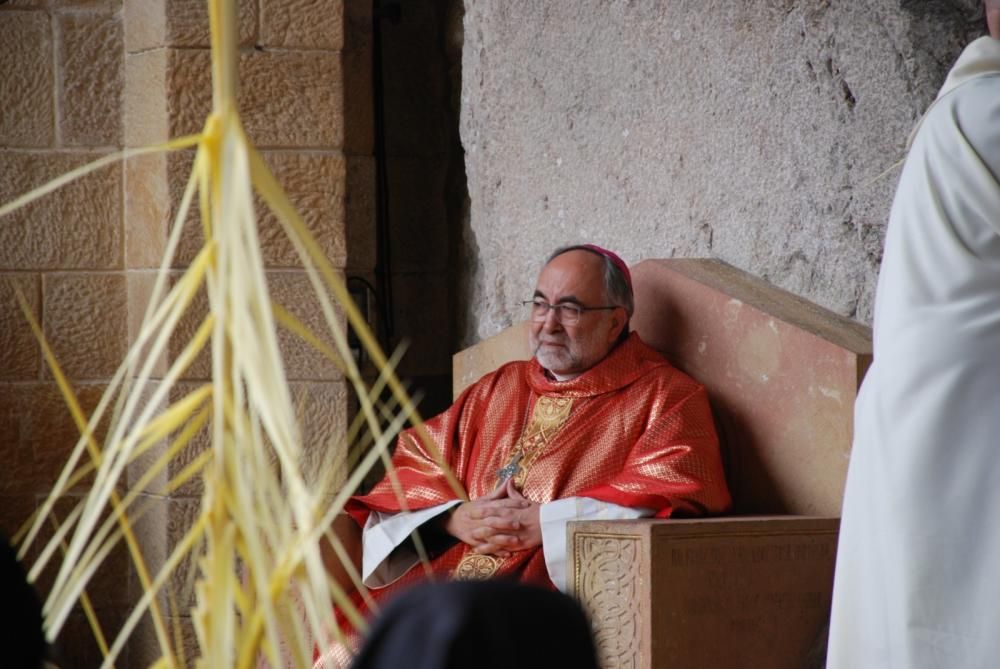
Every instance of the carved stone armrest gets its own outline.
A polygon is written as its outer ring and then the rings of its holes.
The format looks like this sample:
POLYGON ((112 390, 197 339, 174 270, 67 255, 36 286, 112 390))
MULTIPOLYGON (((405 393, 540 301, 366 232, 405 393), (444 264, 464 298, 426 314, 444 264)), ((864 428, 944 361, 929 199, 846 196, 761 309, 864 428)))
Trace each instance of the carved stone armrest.
POLYGON ((568 530, 569 587, 590 615, 603 669, 658 669, 801 668, 829 615, 839 519, 789 516, 754 516, 704 519, 570 522, 568 530))

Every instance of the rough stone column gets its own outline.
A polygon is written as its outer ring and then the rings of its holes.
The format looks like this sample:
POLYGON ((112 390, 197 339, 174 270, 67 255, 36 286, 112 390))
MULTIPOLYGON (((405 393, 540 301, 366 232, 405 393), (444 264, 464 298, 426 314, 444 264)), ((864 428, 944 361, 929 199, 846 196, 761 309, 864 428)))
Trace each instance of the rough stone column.
POLYGON ((866 2, 786 0, 672 0, 668 2, 498 2, 466 0, 461 130, 471 199, 471 221, 464 237, 464 255, 475 259, 461 285, 471 285, 465 342, 487 337, 523 317, 515 306, 530 290, 543 254, 559 245, 591 241, 614 249, 631 264, 646 258, 714 256, 839 313, 864 322, 870 321, 888 214, 908 136, 965 44, 981 31, 974 17, 981 0, 873 0, 866 2))
MULTIPOLYGON (((345 223, 347 216, 348 162, 345 156, 345 78, 343 74, 345 10, 342 0, 325 0, 308 4, 292 0, 241 0, 239 7, 240 39, 240 108, 246 129, 336 268, 344 268, 347 258, 345 223)), ((124 8, 125 46, 124 144, 136 148, 200 130, 211 107, 211 77, 208 24, 205 3, 200 0, 166 0, 155 3, 127 2, 124 8)), ((128 290, 129 336, 135 337, 194 156, 191 151, 133 159, 125 170, 125 219, 124 260, 128 290)), ((331 363, 286 333, 279 334, 296 407, 301 411, 309 471, 316 471, 323 456, 342 445, 347 405, 345 384, 331 363)), ((325 324, 293 248, 285 239, 276 220, 258 203, 263 251, 272 296, 320 334, 325 324)), ((203 486, 194 480, 172 495, 158 499, 142 526, 143 540, 154 563, 168 555, 196 515, 203 486)), ((175 264, 178 275, 201 247, 200 222, 191 214, 175 264)), ((204 354, 188 371, 175 393, 175 400, 209 378, 211 364, 204 354)), ((151 630, 145 630, 130 647, 130 663, 149 663, 157 653, 151 630)), ((202 294, 200 307, 183 324, 171 351, 177 353, 197 325, 206 302, 202 294)), ((203 434, 188 450, 191 457, 208 443, 203 434)), ((192 633, 189 617, 180 616, 186 637, 192 633)), ((189 593, 178 602, 184 611, 193 603, 189 593)), ((175 583, 179 591, 186 577, 182 573, 175 583)), ((180 472, 181 461, 168 474, 180 472)))

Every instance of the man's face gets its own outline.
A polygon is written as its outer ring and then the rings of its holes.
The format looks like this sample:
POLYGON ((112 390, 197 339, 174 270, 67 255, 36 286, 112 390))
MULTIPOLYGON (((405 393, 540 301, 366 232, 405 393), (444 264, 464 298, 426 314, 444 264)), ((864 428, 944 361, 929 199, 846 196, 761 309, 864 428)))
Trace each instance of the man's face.
MULTIPOLYGON (((617 308, 613 310, 583 311, 577 324, 561 323, 555 310, 550 310, 544 321, 530 321, 529 342, 532 350, 541 365, 560 380, 566 380, 579 375, 600 361, 609 353, 625 323, 626 315, 624 308, 617 308)), ((554 305, 569 304, 585 307, 608 306, 603 279, 603 263, 600 257, 586 251, 574 250, 557 256, 542 269, 537 282, 534 297, 554 305)))

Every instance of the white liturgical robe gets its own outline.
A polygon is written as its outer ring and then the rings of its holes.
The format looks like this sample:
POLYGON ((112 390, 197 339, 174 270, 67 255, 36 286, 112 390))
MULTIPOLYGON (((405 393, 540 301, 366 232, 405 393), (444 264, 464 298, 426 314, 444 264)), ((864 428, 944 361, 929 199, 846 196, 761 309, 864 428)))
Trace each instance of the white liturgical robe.
POLYGON ((830 669, 958 669, 1000 667, 1000 182, 1000 42, 986 36, 967 46, 913 136, 890 216, 876 296, 874 323, 874 362, 865 379, 855 408, 855 435, 846 488, 835 581, 828 662, 830 669))

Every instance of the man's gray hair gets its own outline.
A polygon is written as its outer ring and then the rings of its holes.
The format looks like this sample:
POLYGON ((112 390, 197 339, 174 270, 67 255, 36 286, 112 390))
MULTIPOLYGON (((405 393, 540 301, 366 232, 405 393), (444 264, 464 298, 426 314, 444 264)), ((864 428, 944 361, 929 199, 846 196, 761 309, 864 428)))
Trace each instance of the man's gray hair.
MULTIPOLYGON (((546 265, 557 257, 570 251, 581 250, 592 254, 600 258, 603 264, 603 277, 606 296, 611 305, 619 306, 625 309, 629 320, 634 313, 634 301, 632 291, 624 274, 621 270, 611 259, 595 250, 584 245, 571 245, 556 249, 546 261, 546 265)), ((622 331, 627 333, 628 326, 622 331)))

